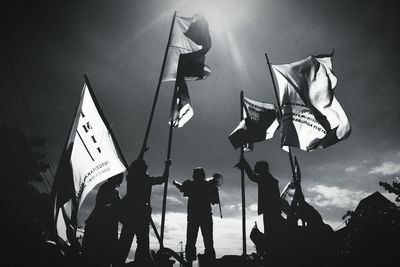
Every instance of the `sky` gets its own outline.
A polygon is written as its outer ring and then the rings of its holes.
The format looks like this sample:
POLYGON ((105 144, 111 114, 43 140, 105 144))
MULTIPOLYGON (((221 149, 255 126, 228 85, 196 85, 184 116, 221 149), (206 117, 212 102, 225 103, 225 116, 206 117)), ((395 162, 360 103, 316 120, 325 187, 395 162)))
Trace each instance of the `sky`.
MULTIPOLYGON (((400 41, 395 1, 336 1, 320 0, 298 1, 293 0, 265 1, 210 0, 206 1, 175 0, 155 1, 103 1, 49 1, 29 3, 15 2, 7 4, 0 12, 1 48, 0 52, 1 123, 20 126, 30 132, 14 100, 18 86, 24 95, 35 126, 45 140, 45 144, 53 163, 57 165, 66 140, 83 84, 83 74, 88 75, 98 100, 128 163, 136 158, 142 144, 159 76, 174 11, 187 17, 202 11, 208 21, 213 46, 206 56, 206 63, 213 72, 206 80, 189 82, 188 86, 195 115, 183 128, 175 129, 173 134, 170 177, 167 206, 165 245, 179 251, 179 241, 185 242, 186 216, 186 200, 171 183, 172 179, 182 181, 190 178, 194 167, 203 166, 208 177, 217 172, 223 174, 224 182, 220 189, 223 218, 219 217, 218 207, 214 205, 214 237, 217 256, 228 254, 238 255, 242 254, 240 172, 233 167, 239 159, 239 150, 234 150, 227 137, 240 121, 239 93, 243 90, 246 97, 276 104, 272 83, 264 55, 267 52, 271 63, 282 64, 297 61, 310 55, 325 54, 334 50, 333 70, 338 79, 335 94, 353 126, 349 138, 331 147, 310 152, 292 149, 301 166, 303 191, 306 198, 321 214, 325 222, 336 229, 342 225, 342 216, 349 210, 353 210, 361 199, 378 190, 393 201, 394 197, 378 186, 379 181, 391 182, 400 176, 400 111, 398 106, 400 77, 397 72, 399 68, 398 53, 400 41), (14 78, 9 62, 13 65, 18 82, 14 78)), ((168 118, 173 89, 173 82, 162 83, 148 144, 150 149, 145 156, 151 175, 158 175, 162 173, 167 152, 168 132, 168 118)), ((279 181, 281 191, 291 177, 288 155, 280 147, 279 132, 273 139, 255 144, 254 151, 245 155, 252 166, 259 159, 270 162, 270 171, 279 181)), ((248 236, 256 220, 262 230, 262 217, 257 216, 257 186, 246 179, 246 223, 248 236)), ((152 201, 154 221, 159 228, 163 186, 153 187, 152 201)), ((86 198, 79 215, 81 225, 93 208, 96 189, 86 198)), ((248 253, 256 250, 248 237, 248 253)), ((124 181, 120 189, 122 197, 126 190, 124 181)), ((199 234, 198 249, 202 250, 203 244, 199 234)), ((152 247, 157 248, 156 240, 152 238, 152 247)))

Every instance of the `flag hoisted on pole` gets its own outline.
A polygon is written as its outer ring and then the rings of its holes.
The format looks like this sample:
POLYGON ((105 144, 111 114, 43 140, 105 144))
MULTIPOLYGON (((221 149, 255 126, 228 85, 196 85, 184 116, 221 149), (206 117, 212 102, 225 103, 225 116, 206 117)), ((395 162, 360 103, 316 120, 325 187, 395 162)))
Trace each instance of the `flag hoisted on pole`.
MULTIPOLYGON (((274 77, 273 74, 272 69, 267 53, 265 53, 265 55, 267 62, 268 67, 272 82, 275 95, 278 105, 278 109, 280 121, 280 124, 282 124, 282 111, 281 106, 279 103, 279 99, 277 90, 274 77)), ((288 150, 288 155, 292 173, 293 177, 296 175, 294 166, 293 161, 291 150, 290 146, 289 145, 287 152, 288 150)))
POLYGON ((205 54, 211 49, 211 37, 209 32, 208 23, 202 13, 198 13, 191 17, 186 17, 175 15, 174 24, 166 60, 165 68, 163 74, 162 81, 176 81, 178 70, 178 66, 183 77, 187 80, 197 80, 207 78, 211 73, 210 68, 204 64, 205 60, 205 54))
POLYGON ((202 13, 198 13, 191 17, 186 17, 176 16, 172 33, 170 46, 168 51, 165 70, 163 77, 163 81, 175 81, 176 87, 175 101, 171 108, 170 117, 169 122, 175 127, 182 127, 193 115, 193 108, 192 108, 186 81, 205 79, 211 74, 210 68, 205 65, 205 56, 211 47, 211 39, 208 24, 202 13))
POLYGON ((290 182, 285 186, 281 193, 282 205, 282 212, 286 214, 287 217, 293 216, 295 212, 295 208, 298 203, 298 196, 301 192, 301 173, 298 161, 297 162, 297 157, 295 157, 295 174, 292 178, 290 182))
POLYGON ((332 70, 332 55, 309 56, 305 59, 290 64, 276 65, 271 65, 277 79, 279 94, 279 104, 282 111, 282 125, 281 146, 286 150, 288 146, 294 146, 306 151, 310 151, 320 147, 325 148, 338 142, 348 137, 351 131, 350 123, 344 111, 334 95, 334 89, 337 83, 337 79, 332 70))
MULTIPOLYGON (((211 49, 211 37, 209 31, 208 23, 202 13, 198 13, 191 17, 187 17, 177 16, 175 12, 170 40, 171 39, 167 55, 162 81, 175 81, 169 121, 170 126, 169 131, 167 156, 167 160, 170 160, 172 144, 173 127, 182 127, 193 115, 193 111, 186 82, 187 81, 205 79, 210 75, 211 71, 209 67, 204 64, 205 60, 205 54, 211 49)), ((160 236, 160 247, 163 247, 166 206, 167 193, 168 187, 168 181, 164 185, 160 236)))
POLYGON ((176 87, 176 92, 177 96, 175 97, 176 101, 172 107, 171 110, 169 123, 174 127, 178 127, 178 128, 182 127, 190 120, 193 115, 193 110, 191 106, 191 102, 186 82, 183 78, 180 81, 176 83, 177 89, 176 87))
POLYGON ((148 149, 147 145, 147 141, 149 136, 152 123, 157 102, 160 89, 162 81, 163 75, 165 69, 166 61, 171 41, 172 34, 174 25, 175 24, 176 12, 174 12, 170 30, 167 45, 166 47, 162 65, 155 94, 150 115, 148 122, 144 139, 141 150, 139 154, 138 158, 143 159, 144 155, 144 154, 148 149))
POLYGON ((79 104, 75 114, 73 122, 65 148, 62 154, 55 178, 55 182, 53 188, 53 194, 55 198, 55 211, 54 218, 58 235, 66 242, 71 242, 71 233, 65 232, 71 226, 76 230, 77 216, 78 210, 87 195, 95 186, 111 177, 126 171, 126 162, 119 148, 115 138, 95 97, 87 77, 85 75, 85 80, 79 104))
POLYGON ((277 119, 278 113, 277 108, 272 104, 253 100, 249 98, 243 97, 243 110, 244 118, 228 137, 231 143, 235 149, 240 147, 245 146, 245 148, 252 147, 252 143, 258 142, 272 138, 276 130, 279 126, 278 117, 277 119))

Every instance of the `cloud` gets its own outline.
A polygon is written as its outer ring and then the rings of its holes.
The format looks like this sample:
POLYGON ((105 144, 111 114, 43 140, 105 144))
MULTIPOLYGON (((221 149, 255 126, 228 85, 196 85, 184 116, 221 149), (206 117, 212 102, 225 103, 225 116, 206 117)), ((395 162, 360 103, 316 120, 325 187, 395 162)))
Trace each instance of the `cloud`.
POLYGON ((330 225, 334 231, 335 231, 345 226, 345 225, 344 221, 339 221, 335 220, 335 221, 328 220, 324 220, 325 223, 330 225))
POLYGON ((381 174, 386 176, 387 175, 391 175, 400 173, 400 164, 390 161, 384 163, 379 166, 374 167, 370 170, 369 174, 381 174))
POLYGON ((183 203, 181 200, 176 197, 172 196, 167 196, 167 199, 170 201, 177 203, 183 203))
POLYGON ((357 171, 358 167, 356 166, 350 166, 346 168, 345 171, 348 172, 353 172, 357 171))
POLYGON ((396 199, 397 195, 393 193, 383 192, 380 193, 392 202, 398 205, 400 203, 396 201, 396 199))
POLYGON ((254 204, 249 205, 248 208, 250 211, 257 212, 258 208, 258 205, 254 203, 254 204))
POLYGON ((348 189, 340 188, 335 186, 331 187, 324 185, 314 185, 305 189, 309 192, 310 197, 305 200, 311 204, 314 204, 321 207, 332 207, 352 209, 358 205, 359 201, 369 194, 364 191, 353 191, 348 189))
MULTIPOLYGON (((226 218, 221 218, 217 216, 213 216, 214 244, 217 256, 220 257, 227 254, 234 255, 241 255, 242 251, 242 221, 241 216, 226 218)), ((166 216, 164 245, 176 251, 180 250, 179 242, 183 241, 183 249, 186 242, 186 233, 187 217, 186 213, 174 212, 168 212, 166 216)), ((246 222, 247 249, 249 253, 255 252, 254 244, 249 238, 250 231, 254 225, 254 222, 257 222, 258 228, 263 232, 263 227, 262 216, 252 215, 248 214, 246 222)), ((204 247, 201 231, 199 231, 196 245, 198 253, 203 253, 204 247)), ((157 250, 158 250, 158 245, 156 240, 151 233, 151 248, 157 250)), ((162 219, 159 213, 152 216, 158 227, 159 228, 158 222, 162 219)), ((136 246, 135 242, 133 242, 132 251, 136 246)))
POLYGON ((238 206, 234 204, 230 204, 232 205, 225 205, 224 207, 228 209, 238 209, 238 206))

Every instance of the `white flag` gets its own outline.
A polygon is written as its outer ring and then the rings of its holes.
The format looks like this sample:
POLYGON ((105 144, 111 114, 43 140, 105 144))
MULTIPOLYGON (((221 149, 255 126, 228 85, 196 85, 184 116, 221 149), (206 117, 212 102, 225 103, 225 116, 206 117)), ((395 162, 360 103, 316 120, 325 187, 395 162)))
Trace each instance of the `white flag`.
POLYGON ((208 24, 204 17, 200 12, 192 17, 175 16, 174 24, 164 70, 162 78, 162 81, 175 81, 177 77, 178 67, 179 63, 181 73, 185 80, 195 80, 204 79, 211 74, 210 68, 204 64, 205 59, 205 55, 211 47, 211 38, 209 33, 208 24))
POLYGON ((80 206, 87 195, 96 185, 115 175, 123 172, 127 169, 121 156, 118 152, 110 131, 103 120, 88 88, 85 82, 83 90, 81 104, 78 110, 75 120, 73 130, 70 134, 71 138, 73 135, 73 146, 70 160, 72 167, 75 192, 80 206))
POLYGON ((184 79, 179 80, 181 81, 177 81, 177 90, 176 103, 173 105, 170 113, 169 124, 172 122, 173 127, 177 127, 180 128, 184 126, 192 117, 194 113, 192 108, 188 90, 186 83, 184 79))
POLYGON ((244 145, 246 146, 244 150, 251 151, 253 147, 252 143, 258 142, 272 138, 276 130, 280 126, 277 117, 277 108, 273 104, 257 101, 249 98, 243 97, 243 110, 244 118, 228 137, 234 148, 236 149, 244 145))
POLYGON ((295 210, 294 210, 298 204, 300 199, 298 198, 302 198, 304 197, 302 192, 300 182, 301 184, 301 172, 299 164, 296 157, 295 158, 295 167, 294 171, 295 173, 291 180, 284 188, 281 193, 282 205, 282 211, 287 215, 285 216, 290 216, 294 215, 295 210), (295 198, 296 195, 296 200, 295 198))
POLYGON ((336 86, 338 80, 332 71, 332 65, 331 56, 310 56, 305 59, 290 64, 278 65, 271 65, 275 73, 277 80, 279 92, 279 100, 283 116, 282 121, 282 129, 281 144, 285 150, 290 146, 294 146, 306 151, 310 151, 319 147, 324 148, 344 139, 349 136, 351 129, 350 123, 344 111, 336 98, 333 90, 336 86))
POLYGON ((282 205, 282 210, 286 215, 290 215, 293 213, 291 209, 292 202, 294 198, 294 196, 296 192, 296 183, 294 179, 292 179, 284 188, 281 193, 282 205))
MULTIPOLYGON (((55 217, 55 221, 62 224, 62 220, 56 217, 62 215, 63 208, 64 219, 66 222, 74 216, 88 194, 95 186, 111 177, 126 171, 126 165, 122 155, 119 151, 117 144, 113 137, 109 127, 87 83, 85 83, 82 92, 80 101, 69 136, 66 148, 62 155, 55 179, 55 186, 53 189, 56 196, 55 217)), ((59 237, 66 236, 60 232, 59 237)), ((63 229, 57 226, 59 231, 63 229)))

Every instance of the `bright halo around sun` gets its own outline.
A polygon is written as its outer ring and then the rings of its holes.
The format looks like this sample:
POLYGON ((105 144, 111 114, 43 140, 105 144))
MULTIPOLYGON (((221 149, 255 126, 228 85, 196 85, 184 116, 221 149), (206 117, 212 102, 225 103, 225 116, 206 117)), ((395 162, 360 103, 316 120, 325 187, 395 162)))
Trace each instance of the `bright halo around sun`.
POLYGON ((177 8, 178 13, 183 13, 180 15, 191 16, 195 13, 202 12, 205 16, 209 24, 210 28, 213 31, 217 33, 224 31, 234 30, 236 26, 249 18, 247 1, 239 0, 204 0, 200 1, 190 0, 185 0, 178 5, 177 8))

